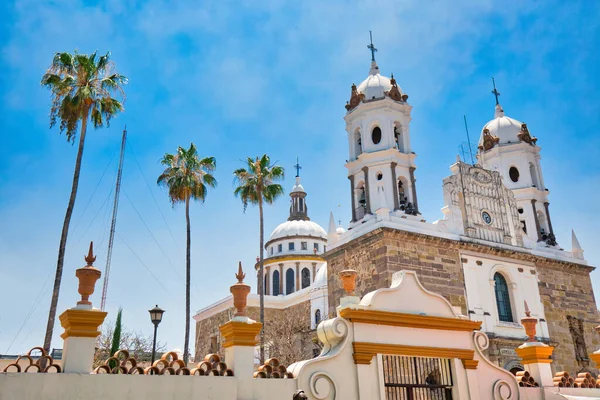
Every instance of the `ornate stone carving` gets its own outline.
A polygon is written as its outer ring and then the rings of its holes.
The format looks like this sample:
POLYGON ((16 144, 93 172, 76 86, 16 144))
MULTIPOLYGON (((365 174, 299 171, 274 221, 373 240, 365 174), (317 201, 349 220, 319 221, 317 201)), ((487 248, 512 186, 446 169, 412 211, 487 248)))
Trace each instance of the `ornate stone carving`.
POLYGON ((489 129, 485 128, 483 131, 483 139, 482 144, 478 146, 479 150, 482 151, 487 151, 493 148, 499 141, 499 137, 495 136, 490 133, 489 129))
POLYGON ((527 143, 531 145, 535 145, 537 141, 537 137, 532 137, 525 123, 522 123, 520 132, 518 135, 519 140, 527 143))
POLYGON ((353 109, 361 103, 364 99, 364 94, 358 92, 357 88, 355 84, 353 84, 351 90, 351 97, 349 101, 345 106, 346 110, 349 111, 353 109))
POLYGON ((485 184, 488 184, 492 182, 492 178, 489 172, 482 169, 472 169, 471 171, 473 176, 477 182, 485 184))
POLYGON ((584 334, 583 319, 571 316, 567 316, 567 320, 569 325, 569 330, 571 334, 575 350, 576 359, 579 365, 585 368, 589 365, 589 361, 586 343, 585 342, 584 334))
POLYGON ((406 95, 403 96, 399 89, 399 88, 392 74, 391 77, 390 81, 392 86, 390 90, 389 91, 385 91, 384 94, 393 100, 398 101, 405 101, 409 97, 406 95))
POLYGON ((486 170, 460 162, 451 177, 444 179, 444 193, 445 203, 449 208, 448 216, 452 222, 461 226, 459 233, 463 231, 469 237, 518 246, 523 246, 523 240, 518 227, 520 223, 517 208, 513 193, 503 185, 501 176, 498 172, 486 170))

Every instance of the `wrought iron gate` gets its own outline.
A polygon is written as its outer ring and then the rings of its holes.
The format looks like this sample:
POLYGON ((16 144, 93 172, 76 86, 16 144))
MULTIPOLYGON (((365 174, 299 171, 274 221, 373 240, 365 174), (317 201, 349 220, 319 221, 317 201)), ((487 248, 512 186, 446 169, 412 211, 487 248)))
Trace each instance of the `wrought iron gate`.
POLYGON ((451 359, 383 355, 384 386, 385 388, 386 400, 452 400, 452 389, 453 383, 451 365, 451 359))

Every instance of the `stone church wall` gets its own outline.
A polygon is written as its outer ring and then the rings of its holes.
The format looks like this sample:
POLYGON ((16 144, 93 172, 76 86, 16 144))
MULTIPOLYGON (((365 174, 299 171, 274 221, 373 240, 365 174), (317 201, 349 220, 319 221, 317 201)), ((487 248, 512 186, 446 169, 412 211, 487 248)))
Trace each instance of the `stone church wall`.
POLYGON ((592 329, 599 324, 599 320, 590 277, 589 273, 591 268, 578 266, 574 264, 557 263, 546 259, 541 259, 537 262, 539 277, 539 288, 546 315, 552 345, 556 346, 553 357, 555 361, 552 366, 559 370, 578 372, 584 369, 597 373, 597 368, 587 355, 599 349, 600 344, 598 336, 592 329))
POLYGON ((458 249, 440 245, 440 239, 425 235, 420 235, 392 229, 377 229, 329 252, 324 255, 328 263, 329 315, 336 315, 335 308, 339 303, 339 299, 344 293, 339 281, 338 274, 343 269, 352 268, 358 271, 356 295, 361 296, 376 289, 390 287, 393 273, 403 269, 417 272, 421 282, 427 289, 441 294, 449 300, 453 306, 459 307, 463 314, 467 313, 464 289, 464 279, 458 249))
MULTIPOLYGON (((389 287, 393 273, 403 269, 416 271, 422 284, 427 289, 441 294, 464 314, 468 313, 465 296, 465 285, 459 252, 463 250, 511 259, 515 263, 526 261, 535 265, 539 275, 539 288, 546 316, 551 343, 555 347, 553 367, 556 371, 564 370, 573 373, 586 369, 597 374, 597 367, 587 359, 587 355, 600 347, 600 341, 592 328, 600 323, 589 275, 593 268, 577 264, 553 260, 529 254, 476 244, 456 241, 387 228, 380 228, 333 249, 323 255, 328 263, 329 315, 335 315, 335 309, 344 293, 337 274, 344 269, 353 268, 358 272, 356 294, 360 296, 379 288, 389 287)), ((490 335, 489 357, 501 365, 515 359, 515 354, 504 354, 502 349, 515 347, 523 342, 513 338, 494 337, 490 335)))
MULTIPOLYGON (((195 360, 199 361, 203 359, 205 355, 212 353, 217 353, 224 358, 224 350, 222 346, 224 339, 219 330, 219 327, 230 320, 235 313, 235 308, 230 308, 201 321, 196 322, 195 351, 195 360)), ((286 323, 291 331, 296 327, 306 327, 304 331, 310 331, 311 322, 310 307, 308 301, 294 305, 285 309, 275 309, 265 308, 265 319, 267 327, 272 324, 286 323)), ((258 307, 248 307, 248 316, 252 319, 258 321, 260 320, 258 307)), ((285 330, 281 333, 287 334, 289 332, 285 330)))

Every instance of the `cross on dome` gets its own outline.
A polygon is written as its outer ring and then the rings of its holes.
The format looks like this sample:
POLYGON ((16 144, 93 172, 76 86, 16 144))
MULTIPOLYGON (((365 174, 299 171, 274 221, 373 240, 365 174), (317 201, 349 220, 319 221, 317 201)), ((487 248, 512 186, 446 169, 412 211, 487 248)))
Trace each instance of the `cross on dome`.
POLYGON ((299 159, 297 156, 297 161, 295 165, 294 166, 295 170, 296 168, 296 175, 297 179, 299 177, 300 169, 302 169, 302 168, 299 163, 299 159))
POLYGON ((494 77, 492 77, 493 85, 493 90, 490 92, 494 94, 496 102, 496 105, 499 105, 499 102, 498 97, 500 96, 500 92, 497 91, 495 83, 494 77))
POLYGON ((370 35, 370 45, 367 46, 367 47, 371 52, 372 57, 370 61, 375 62, 375 52, 379 51, 378 50, 374 45, 373 43, 372 36, 372 31, 369 31, 370 35))

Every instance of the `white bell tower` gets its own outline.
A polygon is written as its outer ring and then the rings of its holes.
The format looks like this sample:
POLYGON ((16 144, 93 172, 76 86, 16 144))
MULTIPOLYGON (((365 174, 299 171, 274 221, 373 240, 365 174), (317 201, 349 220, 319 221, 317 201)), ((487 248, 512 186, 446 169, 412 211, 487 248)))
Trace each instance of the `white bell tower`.
POLYGON ((357 86, 353 84, 350 99, 346 106, 347 112, 345 118, 349 149, 349 157, 346 164, 350 186, 352 217, 350 228, 374 218, 374 214, 393 214, 414 219, 419 214, 414 172, 416 168, 414 160, 416 156, 410 146, 410 134, 411 106, 407 103, 408 95, 404 94, 393 77, 389 78, 381 75, 373 53, 377 50, 372 43, 367 47, 372 51, 371 66, 368 77, 357 86))
POLYGON ((499 172, 503 179, 504 185, 513 192, 516 200, 521 228, 532 241, 545 243, 550 246, 557 246, 549 212, 549 192, 544 183, 540 162, 540 148, 537 144, 537 139, 531 135, 526 124, 506 116, 503 109, 498 100, 499 93, 496 89, 494 81, 494 89, 492 93, 496 96, 495 117, 482 128, 477 157, 483 168, 499 172))

